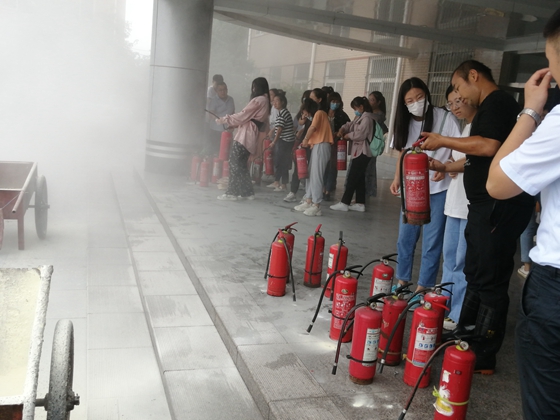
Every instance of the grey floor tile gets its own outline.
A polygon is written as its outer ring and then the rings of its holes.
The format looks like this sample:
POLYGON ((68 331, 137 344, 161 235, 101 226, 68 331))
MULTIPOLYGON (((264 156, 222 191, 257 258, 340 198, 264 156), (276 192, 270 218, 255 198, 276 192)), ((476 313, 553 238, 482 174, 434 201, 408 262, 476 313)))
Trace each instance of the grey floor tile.
POLYGON ((88 420, 120 420, 119 413, 119 407, 118 400, 114 398, 107 398, 105 399, 90 399, 88 402, 87 412, 87 416, 88 420))
POLYGON ((65 318, 85 318, 87 311, 87 290, 52 290, 49 295, 49 302, 47 312, 47 318, 54 318, 58 319, 65 318))
POLYGON ((160 393, 151 395, 147 398, 143 396, 139 397, 120 398, 118 402, 119 406, 119 420, 137 420, 141 419, 152 420, 171 420, 171 416, 166 397, 162 390, 160 393))
POLYGON ((128 248, 118 248, 107 247, 105 248, 92 248, 88 251, 89 257, 89 266, 103 265, 107 266, 112 265, 124 265, 131 264, 130 256, 128 248))
POLYGON ((169 385, 171 403, 177 420, 216 420, 231 419, 258 420, 263 418, 258 410, 242 380, 235 368, 227 369, 208 369, 188 371, 174 371, 165 373, 165 377, 169 385))
POLYGON ((55 268, 51 281, 51 290, 83 290, 87 288, 87 265, 81 265, 77 266, 73 265, 60 265, 55 268))
POLYGON ((89 314, 88 319, 88 349, 104 349, 119 348, 142 347, 151 347, 152 343, 148 329, 145 316, 142 312, 136 313, 121 313, 99 314, 89 314))
POLYGON ((182 271, 142 271, 138 273, 142 287, 142 291, 145 296, 150 295, 172 295, 197 294, 197 293, 190 279, 185 271, 181 270, 182 271))
POLYGON ((163 389, 161 378, 154 353, 153 348, 129 348, 127 349, 100 349, 88 350, 88 362, 89 398, 94 399, 130 397, 136 397, 151 398, 155 395, 160 395, 163 389))
POLYGON ((130 245, 133 252, 155 251, 176 252, 167 236, 130 236, 129 239, 130 245))
POLYGON ((203 326, 199 327, 183 327, 155 328, 154 333, 162 367, 164 371, 177 370, 212 369, 215 368, 230 368, 235 367, 233 362, 226 348, 214 326, 203 326))
POLYGON ((294 419, 303 420, 313 420, 317 419, 326 420, 339 420, 345 417, 328 396, 322 398, 313 398, 293 400, 275 401, 270 404, 270 414, 269 419, 280 420, 294 419))
POLYGON ((107 265, 100 264, 96 265, 93 265, 88 268, 88 286, 136 286, 136 281, 133 268, 131 264, 123 265, 107 265))
POLYGON ((183 295, 179 296, 145 296, 146 302, 153 329, 154 328, 161 327, 194 326, 214 325, 213 324, 200 299, 197 295, 183 295))
POLYGON ((115 313, 142 312, 143 308, 141 302, 137 287, 121 286, 93 286, 89 287, 88 300, 88 313, 115 313))
POLYGON ((126 232, 130 236, 136 236, 145 237, 150 236, 163 237, 167 237, 167 234, 162 226, 159 222, 155 223, 141 223, 133 221, 125 221, 126 232))
POLYGON ((163 270, 167 271, 178 270, 183 270, 184 268, 180 260, 175 252, 159 252, 153 251, 151 252, 133 252, 133 255, 138 271, 154 271, 163 270))

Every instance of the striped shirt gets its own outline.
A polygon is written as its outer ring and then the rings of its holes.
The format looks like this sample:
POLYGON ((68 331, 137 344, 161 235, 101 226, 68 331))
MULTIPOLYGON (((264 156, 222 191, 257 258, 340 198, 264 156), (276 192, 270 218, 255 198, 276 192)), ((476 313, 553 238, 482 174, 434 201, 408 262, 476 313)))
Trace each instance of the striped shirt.
POLYGON ((277 130, 280 126, 282 129, 279 139, 286 142, 291 142, 295 141, 295 135, 292 116, 288 110, 285 108, 280 110, 275 122, 275 127, 277 130))

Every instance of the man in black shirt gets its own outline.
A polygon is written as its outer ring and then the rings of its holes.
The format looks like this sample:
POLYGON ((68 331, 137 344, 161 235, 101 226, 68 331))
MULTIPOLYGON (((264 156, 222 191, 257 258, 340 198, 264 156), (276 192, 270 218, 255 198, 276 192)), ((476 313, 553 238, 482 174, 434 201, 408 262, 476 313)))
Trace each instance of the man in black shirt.
POLYGON ((474 60, 469 60, 462 63, 453 74, 451 83, 464 102, 478 108, 471 127, 470 138, 451 138, 432 133, 422 133, 427 138, 422 145, 423 149, 434 150, 444 146, 467 154, 464 169, 464 185, 469 204, 469 210, 465 232, 467 247, 464 270, 467 282, 467 288, 458 327, 452 334, 461 335, 468 331, 471 344, 477 356, 475 372, 492 375, 496 364, 496 355, 501 346, 505 332, 509 302, 508 289, 513 267, 518 238, 527 225, 534 205, 534 198, 525 193, 507 200, 498 200, 491 198, 486 189, 486 183, 492 159, 513 128, 521 108, 509 94, 499 90, 488 67, 474 60))

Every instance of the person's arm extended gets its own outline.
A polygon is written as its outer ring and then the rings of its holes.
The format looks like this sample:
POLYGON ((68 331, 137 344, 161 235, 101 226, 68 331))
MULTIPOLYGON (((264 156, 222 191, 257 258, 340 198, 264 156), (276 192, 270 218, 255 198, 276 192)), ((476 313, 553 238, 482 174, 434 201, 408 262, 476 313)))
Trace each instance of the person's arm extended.
MULTIPOLYGON (((490 195, 497 199, 505 199, 513 197, 524 191, 505 174, 500 165, 500 161, 518 148, 524 141, 530 137, 535 129, 535 120, 530 116, 526 114, 522 114, 514 128, 492 161, 489 171, 486 187, 490 195)), ((533 110, 541 116, 548 96, 548 91, 552 77, 547 67, 535 72, 527 82, 525 86, 525 107, 533 110)))
POLYGON ((457 161, 448 161, 443 163, 435 159, 430 160, 430 165, 429 169, 439 172, 450 173, 464 172, 464 164, 467 158, 462 158, 457 161))
POLYGON ((493 139, 480 136, 460 137, 447 137, 436 133, 422 132, 420 136, 426 137, 420 147, 425 150, 435 150, 444 147, 470 155, 488 157, 494 156, 499 149, 501 145, 500 141, 493 139))
POLYGON ((397 159, 396 165, 396 169, 394 179, 390 187, 390 190, 393 195, 399 195, 400 183, 400 164, 402 155, 404 152, 404 148, 401 152, 400 150, 399 156, 397 159))

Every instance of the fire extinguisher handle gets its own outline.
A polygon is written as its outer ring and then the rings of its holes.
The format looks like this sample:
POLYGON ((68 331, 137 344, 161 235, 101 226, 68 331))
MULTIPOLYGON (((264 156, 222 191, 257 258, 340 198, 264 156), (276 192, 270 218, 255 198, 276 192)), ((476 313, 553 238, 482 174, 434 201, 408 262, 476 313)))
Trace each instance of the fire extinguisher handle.
POLYGON ((391 253, 393 254, 389 254, 381 257, 381 260, 390 260, 395 262, 397 262, 391 259, 391 258, 398 255, 398 253, 391 253))
MULTIPOLYGON (((294 222, 290 224, 289 224, 284 227, 284 230, 288 230, 289 229, 293 227, 291 226, 293 226, 299 222, 294 222)), ((294 230, 296 229, 291 229, 294 230)))
POLYGON ((421 138, 414 143, 413 142, 412 148, 415 148, 420 146, 426 139, 426 137, 423 137, 421 138))
POLYGON ((315 234, 319 234, 320 233, 320 229, 322 226, 322 224, 319 224, 316 229, 315 232, 315 234))

